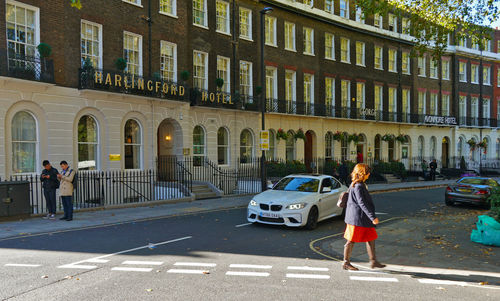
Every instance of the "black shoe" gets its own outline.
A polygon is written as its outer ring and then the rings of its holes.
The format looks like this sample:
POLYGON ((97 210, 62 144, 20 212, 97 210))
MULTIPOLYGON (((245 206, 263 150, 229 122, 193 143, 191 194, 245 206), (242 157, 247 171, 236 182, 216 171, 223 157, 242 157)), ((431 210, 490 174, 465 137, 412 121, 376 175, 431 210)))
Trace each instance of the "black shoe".
POLYGON ((58 220, 67 220, 67 217, 62 217, 58 220))
POLYGON ((68 218, 64 220, 68 221, 72 221, 74 219, 70 218, 68 218))

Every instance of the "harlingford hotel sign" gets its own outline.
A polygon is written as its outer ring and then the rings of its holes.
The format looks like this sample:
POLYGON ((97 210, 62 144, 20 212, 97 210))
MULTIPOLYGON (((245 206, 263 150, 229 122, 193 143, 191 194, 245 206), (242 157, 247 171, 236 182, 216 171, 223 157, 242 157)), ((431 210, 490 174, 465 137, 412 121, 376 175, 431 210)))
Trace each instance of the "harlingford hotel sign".
POLYGON ((433 124, 452 125, 458 125, 455 117, 434 116, 432 115, 425 115, 424 118, 424 123, 433 124))

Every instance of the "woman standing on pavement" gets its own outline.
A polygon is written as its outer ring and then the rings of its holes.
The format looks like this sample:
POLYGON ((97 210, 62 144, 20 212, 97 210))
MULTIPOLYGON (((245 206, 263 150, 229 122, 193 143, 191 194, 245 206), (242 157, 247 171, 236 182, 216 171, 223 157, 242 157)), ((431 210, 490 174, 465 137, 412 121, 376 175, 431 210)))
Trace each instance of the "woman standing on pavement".
POLYGON ((342 268, 345 270, 359 270, 350 264, 350 257, 355 243, 362 242, 366 242, 367 251, 370 259, 371 268, 382 268, 386 266, 376 261, 375 248, 375 240, 378 236, 375 230, 375 226, 380 222, 375 214, 375 209, 374 204, 365 184, 370 175, 369 167, 365 164, 360 163, 355 166, 351 175, 352 183, 350 187, 345 216, 346 229, 344 235, 344 237, 347 241, 344 247, 344 262, 342 268))

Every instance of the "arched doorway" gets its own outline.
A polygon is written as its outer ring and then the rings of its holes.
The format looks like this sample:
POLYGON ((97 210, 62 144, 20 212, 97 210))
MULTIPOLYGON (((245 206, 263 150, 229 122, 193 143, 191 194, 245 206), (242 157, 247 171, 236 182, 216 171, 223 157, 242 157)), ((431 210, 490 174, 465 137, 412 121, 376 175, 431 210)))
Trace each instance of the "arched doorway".
POLYGON ((359 139, 356 145, 356 162, 358 163, 362 163, 366 162, 365 146, 366 142, 366 138, 364 134, 359 134, 359 139))
POLYGON ((182 150, 183 146, 182 135, 182 129, 180 125, 176 120, 168 118, 162 121, 158 127, 157 134, 157 168, 159 180, 163 181, 174 180, 176 164, 177 159, 183 155, 182 150))
POLYGON ((448 168, 449 166, 449 148, 450 142, 449 138, 445 136, 442 140, 442 152, 441 163, 443 168, 448 168))
POLYGON ((401 143, 401 161, 405 166, 406 170, 410 168, 409 158, 411 158, 411 141, 409 136, 405 134, 404 139, 401 143))
POLYGON ((378 133, 375 137, 374 142, 374 160, 376 161, 380 161, 381 153, 381 137, 378 133))
POLYGON ((316 140, 316 136, 314 132, 310 130, 308 131, 307 131, 305 135, 306 139, 304 145, 304 162, 306 166, 308 172, 312 172, 316 170, 317 165, 314 161, 316 149, 315 148, 316 140))

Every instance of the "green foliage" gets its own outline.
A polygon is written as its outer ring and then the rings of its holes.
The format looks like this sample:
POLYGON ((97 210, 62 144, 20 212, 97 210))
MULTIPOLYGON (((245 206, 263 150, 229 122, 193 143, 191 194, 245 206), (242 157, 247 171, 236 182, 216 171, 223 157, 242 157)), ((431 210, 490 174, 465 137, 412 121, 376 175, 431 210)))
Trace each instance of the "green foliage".
POLYGON ((189 80, 190 76, 190 72, 186 70, 185 70, 183 71, 182 71, 180 75, 182 80, 182 81, 186 82, 185 81, 189 80))
POLYGON ((388 142, 394 141, 395 138, 394 135, 388 134, 386 134, 382 136, 381 139, 382 140, 388 142))
POLYGON ((333 139, 336 141, 340 142, 345 139, 345 134, 343 132, 337 131, 333 134, 333 139))
POLYGON ((158 81, 162 80, 161 79, 161 73, 157 71, 158 72, 154 72, 152 76, 153 78, 153 80, 158 81))
POLYGON ((304 173, 307 171, 305 164, 299 161, 288 161, 287 162, 281 161, 266 161, 266 173, 268 177, 273 178, 280 178, 289 175, 289 174, 304 173))
POLYGON ((117 58, 115 61, 115 66, 118 70, 123 72, 127 66, 127 61, 123 58, 117 58))
POLYGON ((393 174, 400 177, 404 178, 407 176, 407 172, 404 164, 400 162, 395 161, 389 162, 384 162, 380 161, 382 162, 378 162, 378 164, 374 165, 373 170, 381 174, 393 174))
POLYGON ((500 221, 500 188, 496 188, 492 189, 492 192, 488 199, 491 205, 490 214, 493 218, 495 218, 499 223, 500 221))
POLYGON ((399 134, 395 139, 400 142, 403 143, 407 143, 409 142, 408 137, 408 136, 401 134, 399 134))
POLYGON ((259 95, 262 93, 262 87, 261 86, 257 86, 256 89, 256 94, 259 95))
POLYGON ((82 68, 87 71, 89 71, 93 69, 93 64, 90 58, 89 58, 85 59, 85 60, 83 64, 83 67, 82 68))
POLYGON ((39 53, 41 58, 45 58, 50 56, 52 52, 52 50, 51 46, 45 43, 40 43, 37 47, 37 49, 39 53))
POLYGON ((348 135, 348 142, 353 142, 357 145, 359 143, 361 136, 357 134, 352 134, 348 135))
POLYGON ((216 86, 220 89, 221 88, 223 87, 224 83, 224 79, 220 78, 216 78, 215 81, 216 86))
POLYGON ((306 137, 302 128, 299 128, 297 132, 294 134, 294 138, 295 140, 300 139, 304 140, 305 141, 306 141, 306 137))
POLYGON ((281 127, 277 132, 276 137, 278 141, 281 140, 287 140, 288 136, 288 135, 281 127))
POLYGON ((78 9, 81 9, 82 7, 80 0, 70 0, 71 4, 71 7, 74 7, 78 9))

